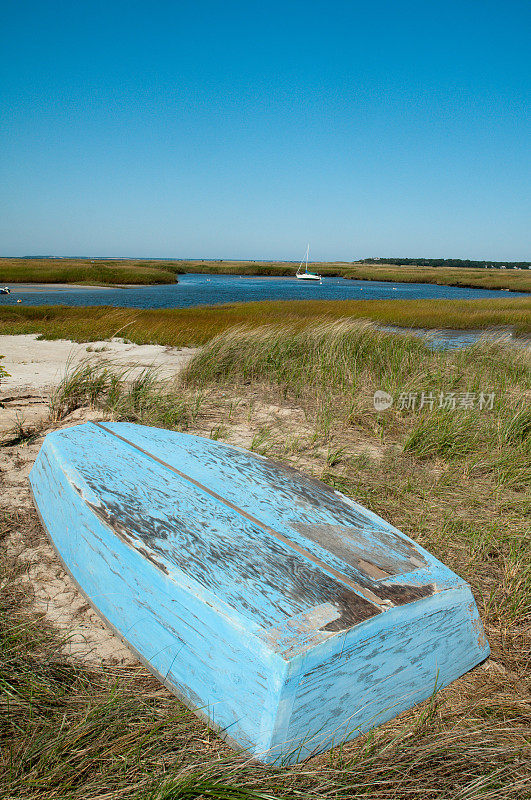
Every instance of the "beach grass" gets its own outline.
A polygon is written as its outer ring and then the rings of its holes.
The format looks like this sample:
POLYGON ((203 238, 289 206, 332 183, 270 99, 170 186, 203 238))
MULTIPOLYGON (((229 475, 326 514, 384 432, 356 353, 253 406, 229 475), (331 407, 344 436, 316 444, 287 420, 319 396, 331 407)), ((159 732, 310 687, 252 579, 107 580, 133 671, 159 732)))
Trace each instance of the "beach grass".
MULTIPOLYGON (((63 656, 60 635, 35 617, 29 592, 21 590, 19 578, 24 572, 24 557, 11 559, 8 546, 0 550, 0 682, 2 687, 0 795, 19 800, 108 800, 116 798, 177 800, 181 798, 311 800, 520 800, 531 795, 531 706, 530 699, 531 561, 529 525, 531 371, 528 352, 498 342, 484 342, 460 351, 434 352, 413 336, 383 333, 368 322, 325 319, 313 328, 281 325, 227 329, 208 342, 177 380, 160 382, 149 369, 138 376, 87 362, 70 371, 51 399, 52 417, 67 420, 74 409, 88 405, 113 418, 160 425, 242 445, 296 467, 357 499, 416 540, 471 583, 492 651, 491 659, 425 702, 374 731, 294 767, 264 768, 233 752, 140 667, 87 666, 63 656), (372 400, 375 389, 386 390, 395 400, 390 408, 376 413, 372 400), (461 406, 459 397, 495 393, 486 408, 461 406), (400 404, 400 397, 434 396, 434 404, 400 404), (455 395, 456 406, 439 408, 439 396, 455 395)), ((35 513, 5 514, 0 518, 0 537, 5 544, 16 534, 31 548, 42 534, 35 513)))
POLYGON ((176 346, 196 346, 204 344, 223 331, 240 326, 261 327, 264 323, 286 325, 296 329, 312 326, 321 320, 348 319, 366 319, 382 325, 436 329, 484 329, 511 328, 515 333, 524 335, 531 332, 531 299, 523 297, 480 300, 424 300, 267 301, 196 307, 183 309, 133 309, 104 307, 33 306, 11 305, 0 306, 0 334, 37 333, 48 339, 65 338, 80 342, 102 340, 118 335, 139 344, 149 343, 176 346))
POLYGON ((381 418, 387 430, 408 431, 402 447, 420 458, 444 456, 447 461, 476 453, 494 474, 497 470, 504 480, 523 489, 531 484, 531 357, 528 350, 504 347, 501 342, 480 341, 475 345, 449 353, 430 349, 420 338, 377 331, 371 323, 344 321, 325 322, 295 332, 286 326, 233 329, 217 336, 197 354, 185 371, 186 381, 204 388, 210 385, 241 385, 265 382, 278 385, 284 395, 315 409, 314 416, 325 428, 342 420, 346 425, 362 419, 376 390, 384 391, 396 399, 402 396, 404 409, 396 408, 381 418), (493 403, 492 413, 474 413, 464 404, 458 414, 449 413, 468 397, 484 404, 493 403), (407 409, 403 399, 420 391, 415 407, 407 409), (507 447, 512 447, 512 459, 507 462, 507 447))
POLYGON ((172 429, 178 428, 183 430, 193 425, 200 411, 202 397, 201 392, 187 393, 180 391, 169 391, 167 385, 160 382, 154 369, 146 368, 132 375, 132 368, 118 368, 114 365, 103 362, 96 367, 89 358, 69 370, 50 396, 50 419, 56 423, 80 408, 88 407, 102 409, 119 419, 172 429))

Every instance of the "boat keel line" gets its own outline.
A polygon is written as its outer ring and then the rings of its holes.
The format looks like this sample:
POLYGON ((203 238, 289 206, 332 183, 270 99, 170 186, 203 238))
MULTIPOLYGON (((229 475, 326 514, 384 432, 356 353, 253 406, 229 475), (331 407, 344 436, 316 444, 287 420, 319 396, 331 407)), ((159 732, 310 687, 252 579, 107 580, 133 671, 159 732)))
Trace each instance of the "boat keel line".
POLYGON ((289 547, 356 592, 381 611, 388 609, 394 606, 391 600, 381 598, 323 561, 279 532, 275 530, 233 503, 198 481, 134 443, 98 422, 90 422, 95 426, 127 444, 147 457, 159 463, 219 502, 223 504, 289 547))

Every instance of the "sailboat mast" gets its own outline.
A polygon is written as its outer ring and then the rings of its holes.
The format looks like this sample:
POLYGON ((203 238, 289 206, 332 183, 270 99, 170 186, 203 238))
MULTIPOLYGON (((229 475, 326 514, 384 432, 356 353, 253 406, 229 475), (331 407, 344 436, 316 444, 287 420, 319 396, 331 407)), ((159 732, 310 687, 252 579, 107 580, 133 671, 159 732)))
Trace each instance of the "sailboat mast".
POLYGON ((309 262, 309 243, 308 243, 304 257, 301 261, 298 268, 297 267, 296 277, 304 280, 313 281, 318 281, 321 283, 321 275, 311 273, 308 268, 309 262), (303 269, 303 263, 305 268, 303 269))

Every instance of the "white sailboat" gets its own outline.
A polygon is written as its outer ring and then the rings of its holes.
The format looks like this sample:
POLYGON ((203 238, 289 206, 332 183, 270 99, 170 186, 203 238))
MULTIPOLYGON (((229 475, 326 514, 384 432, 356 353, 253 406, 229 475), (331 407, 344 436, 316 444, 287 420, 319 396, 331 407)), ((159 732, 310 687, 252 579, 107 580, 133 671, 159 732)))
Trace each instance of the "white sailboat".
POLYGON ((308 244, 305 256, 301 262, 297 270, 296 274, 296 278, 302 280, 318 281, 321 282, 322 280, 321 275, 315 274, 308 271, 309 245, 308 244), (304 264, 306 266, 303 272, 302 269, 304 264))

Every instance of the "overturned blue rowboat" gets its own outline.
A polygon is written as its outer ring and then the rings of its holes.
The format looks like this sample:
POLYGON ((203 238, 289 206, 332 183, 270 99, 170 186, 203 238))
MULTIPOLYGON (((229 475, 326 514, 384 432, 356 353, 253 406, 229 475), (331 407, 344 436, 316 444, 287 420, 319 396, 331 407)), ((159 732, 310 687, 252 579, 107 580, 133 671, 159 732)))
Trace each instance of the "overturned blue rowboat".
POLYGON ((197 713, 206 718, 235 746, 266 763, 293 763, 371 729, 425 699, 485 659, 489 649, 469 586, 420 546, 373 513, 321 483, 247 451, 199 437, 134 424, 105 422, 85 424, 48 434, 30 476, 35 503, 50 538, 67 570, 98 613, 160 680, 197 713))

